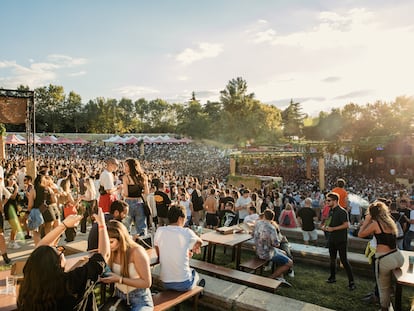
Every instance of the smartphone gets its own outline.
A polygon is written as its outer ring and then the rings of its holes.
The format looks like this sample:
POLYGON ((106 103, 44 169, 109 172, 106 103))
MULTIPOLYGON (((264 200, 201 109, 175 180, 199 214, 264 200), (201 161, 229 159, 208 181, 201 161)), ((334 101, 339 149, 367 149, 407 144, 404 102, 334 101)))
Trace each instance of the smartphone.
POLYGON ((109 277, 111 272, 112 272, 109 266, 107 265, 106 264, 103 272, 101 275, 103 277, 109 277))

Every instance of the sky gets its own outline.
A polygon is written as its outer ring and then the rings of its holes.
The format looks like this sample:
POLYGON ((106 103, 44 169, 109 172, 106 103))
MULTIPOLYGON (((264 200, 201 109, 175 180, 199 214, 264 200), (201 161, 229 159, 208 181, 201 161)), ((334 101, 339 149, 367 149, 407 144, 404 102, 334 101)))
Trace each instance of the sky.
POLYGON ((12 89, 25 84, 33 89, 51 84, 63 86, 67 95, 71 90, 81 95, 83 104, 98 97, 121 99, 123 97, 135 100, 142 98, 149 100, 158 98, 177 103, 188 102, 193 91, 201 102, 219 100, 220 93, 233 78, 242 77, 247 83, 249 92, 262 102, 284 110, 291 100, 301 103, 303 113, 313 115, 352 103, 363 105, 378 101, 393 102, 399 96, 414 96, 414 50, 414 0, 373 0, 369 1, 333 0, 210 0, 206 1, 188 0, 129 0, 111 1, 107 0, 33 1, 2 0, 0 4, 0 87, 12 89))

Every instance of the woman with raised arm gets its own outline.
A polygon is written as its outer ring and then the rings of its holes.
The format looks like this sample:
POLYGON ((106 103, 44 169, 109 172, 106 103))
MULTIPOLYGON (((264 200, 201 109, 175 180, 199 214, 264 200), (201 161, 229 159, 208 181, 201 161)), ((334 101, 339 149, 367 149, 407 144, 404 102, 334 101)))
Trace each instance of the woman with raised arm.
POLYGON ((29 257, 23 270, 24 276, 20 289, 17 302, 18 310, 27 311, 43 311, 78 310, 85 306, 84 310, 96 310, 96 302, 94 298, 92 289, 98 278, 102 274, 105 264, 105 260, 109 259, 110 250, 109 239, 102 209, 99 208, 98 215, 94 216, 99 225, 99 242, 98 253, 92 255, 86 264, 65 273, 65 268, 64 246, 55 246, 65 229, 77 226, 81 218, 79 215, 71 215, 45 236, 38 244, 36 248, 29 257))
POLYGON ((380 297, 381 310, 389 310, 391 293, 393 289, 392 284, 392 272, 394 269, 402 266, 404 262, 404 257, 397 248, 397 228, 395 223, 390 214, 389 208, 384 202, 377 201, 370 204, 364 221, 358 232, 358 236, 363 238, 372 235, 376 238, 377 244, 375 256, 376 263, 375 271, 380 297))

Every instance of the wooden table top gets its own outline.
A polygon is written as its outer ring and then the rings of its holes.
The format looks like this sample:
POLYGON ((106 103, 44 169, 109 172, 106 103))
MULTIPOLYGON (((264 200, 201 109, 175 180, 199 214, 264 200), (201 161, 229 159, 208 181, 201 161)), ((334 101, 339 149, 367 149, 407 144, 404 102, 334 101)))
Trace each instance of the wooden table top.
POLYGON ((232 247, 242 243, 252 238, 252 235, 248 233, 238 233, 224 234, 214 231, 210 231, 212 232, 205 233, 200 236, 200 238, 204 241, 215 244, 223 245, 232 247))
POLYGON ((410 286, 414 286, 414 278, 413 265, 409 265, 409 256, 414 256, 414 252, 412 251, 401 251, 404 257, 404 263, 402 267, 394 270, 393 273, 396 280, 399 284, 410 286))

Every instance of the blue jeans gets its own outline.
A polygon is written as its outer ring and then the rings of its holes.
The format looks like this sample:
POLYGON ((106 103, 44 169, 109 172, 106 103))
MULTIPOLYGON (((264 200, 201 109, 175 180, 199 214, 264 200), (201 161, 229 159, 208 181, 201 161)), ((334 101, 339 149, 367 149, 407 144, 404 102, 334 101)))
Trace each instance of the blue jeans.
POLYGON ((164 288, 168 290, 183 291, 187 291, 193 288, 198 284, 199 280, 199 276, 197 272, 193 269, 192 270, 192 275, 190 280, 186 280, 181 282, 163 282, 164 288))
POLYGON ((148 228, 147 227, 147 218, 144 212, 144 207, 143 203, 139 203, 138 200, 134 199, 125 199, 126 202, 129 206, 129 216, 127 222, 127 227, 131 234, 131 226, 132 222, 134 223, 136 232, 137 234, 142 235, 144 234, 144 229, 148 228))
POLYGON ((129 301, 129 303, 131 307, 131 311, 151 311, 154 309, 151 292, 149 288, 143 289, 138 288, 132 291, 127 294, 124 293, 117 289, 116 290, 116 296, 120 297, 121 298, 127 302, 129 301))

